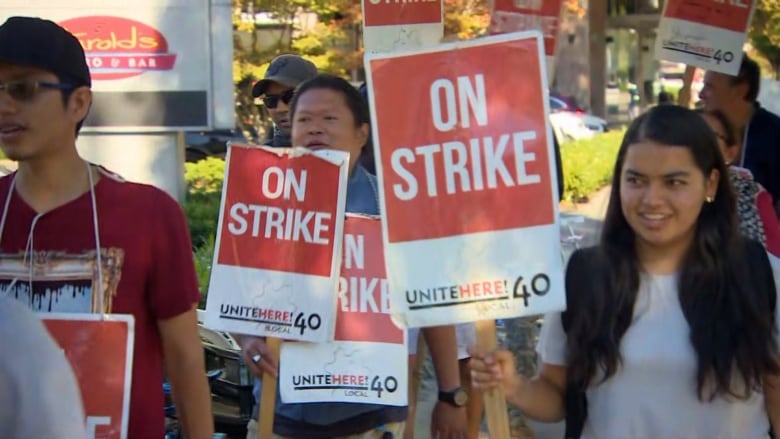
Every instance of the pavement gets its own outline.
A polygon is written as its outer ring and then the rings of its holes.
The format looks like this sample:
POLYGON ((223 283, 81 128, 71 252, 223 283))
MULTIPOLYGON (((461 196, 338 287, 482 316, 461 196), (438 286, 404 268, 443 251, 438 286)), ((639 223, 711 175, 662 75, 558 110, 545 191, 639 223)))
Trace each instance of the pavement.
POLYGON ((608 204, 611 188, 611 184, 602 188, 589 196, 587 202, 574 204, 569 202, 562 202, 560 206, 560 210, 563 215, 568 215, 583 216, 590 219, 601 220, 605 215, 608 204))

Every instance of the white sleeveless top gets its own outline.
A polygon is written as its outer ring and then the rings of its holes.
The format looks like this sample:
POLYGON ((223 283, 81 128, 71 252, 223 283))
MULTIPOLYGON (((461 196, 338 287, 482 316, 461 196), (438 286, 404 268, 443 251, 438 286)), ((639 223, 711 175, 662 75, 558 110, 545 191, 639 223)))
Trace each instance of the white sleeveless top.
MULTIPOLYGON (((682 312, 678 297, 675 275, 642 275, 632 323, 619 344, 623 362, 617 373, 604 383, 590 387, 587 391, 588 415, 581 439, 767 439, 770 426, 764 403, 764 394, 755 393, 746 401, 717 398, 711 402, 702 402, 697 398, 695 352, 689 340, 689 327, 682 312)), ((546 315, 537 348, 542 362, 553 365, 565 365, 566 334, 563 330, 560 314, 546 315)), ((770 255, 776 285, 780 285, 780 260, 770 255)))

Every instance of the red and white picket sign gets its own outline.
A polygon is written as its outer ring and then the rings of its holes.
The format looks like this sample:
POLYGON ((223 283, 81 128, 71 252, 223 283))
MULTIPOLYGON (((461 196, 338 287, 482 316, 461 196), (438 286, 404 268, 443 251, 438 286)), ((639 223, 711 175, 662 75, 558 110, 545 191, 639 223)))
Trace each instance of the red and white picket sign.
POLYGON ((228 151, 216 246, 207 302, 205 325, 212 329, 264 336, 310 341, 332 340, 334 326, 335 298, 342 239, 348 165, 348 154, 340 151, 310 151, 303 149, 275 149, 232 144, 228 151))
POLYGON ((364 45, 366 53, 377 52, 389 52, 401 49, 408 49, 438 44, 443 36, 443 0, 420 0, 399 2, 395 0, 362 0, 363 16, 363 31, 364 45))
POLYGON ((121 439, 127 438, 132 375, 134 336, 134 320, 132 315, 113 315, 58 313, 40 313, 39 315, 52 337, 65 352, 76 377, 81 393, 86 416, 86 422, 89 438, 121 439))
POLYGON ((537 30, 541 31, 544 37, 545 55, 555 57, 562 9, 562 0, 492 0, 493 5, 489 30, 490 34, 497 34, 522 31, 537 30))
POLYGON ((545 51, 547 62, 548 80, 553 78, 560 24, 562 13, 562 0, 492 0, 491 19, 489 29, 490 34, 497 34, 522 31, 538 30, 543 33, 545 51))
POLYGON ((382 209, 386 216, 384 231, 388 275, 393 311, 403 315, 409 327, 439 325, 539 313, 563 308, 564 300, 552 143, 547 117, 546 79, 541 34, 537 31, 495 36, 401 54, 367 55, 375 144, 378 154, 382 209))
POLYGON ((280 389, 282 399, 285 403, 336 402, 367 403, 402 406, 407 404, 408 353, 406 332, 390 318, 390 294, 387 282, 383 249, 381 224, 379 218, 348 214, 345 226, 343 250, 344 256, 338 290, 338 305, 334 342, 313 344, 309 343, 284 343, 281 350, 280 389))
POLYGON ((743 54, 743 47, 757 0, 666 0, 664 9, 657 32, 655 51, 658 59, 682 63, 732 75, 738 74, 743 54))

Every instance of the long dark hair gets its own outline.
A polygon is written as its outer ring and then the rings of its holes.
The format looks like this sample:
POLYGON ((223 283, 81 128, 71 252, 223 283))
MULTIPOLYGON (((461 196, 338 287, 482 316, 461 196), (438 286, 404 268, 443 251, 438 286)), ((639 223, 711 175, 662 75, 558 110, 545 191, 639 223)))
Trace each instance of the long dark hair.
POLYGON ((679 298, 682 310, 690 328, 690 341, 697 355, 697 392, 700 400, 711 400, 720 394, 745 399, 762 386, 764 374, 779 372, 775 360, 777 352, 774 324, 774 310, 767 310, 767 300, 756 293, 763 290, 753 276, 746 255, 745 244, 738 231, 735 196, 730 187, 728 172, 713 132, 703 119, 693 111, 677 106, 657 106, 633 121, 623 139, 614 169, 610 199, 598 251, 602 263, 593 274, 592 296, 582 302, 585 309, 576 312, 568 330, 568 373, 570 382, 590 383, 597 377, 609 378, 616 373, 621 364, 620 341, 632 322, 634 306, 640 283, 640 270, 635 248, 635 233, 623 215, 620 194, 622 170, 628 148, 637 142, 648 140, 670 147, 687 147, 697 166, 706 177, 715 169, 719 172, 717 191, 713 201, 704 205, 697 221, 694 240, 683 260, 678 280, 679 298))

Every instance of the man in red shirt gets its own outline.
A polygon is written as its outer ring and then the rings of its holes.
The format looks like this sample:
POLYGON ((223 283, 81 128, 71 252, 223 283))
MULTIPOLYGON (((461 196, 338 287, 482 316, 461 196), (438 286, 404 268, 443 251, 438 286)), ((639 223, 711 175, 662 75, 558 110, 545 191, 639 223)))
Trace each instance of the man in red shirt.
POLYGON ((188 438, 210 438, 213 433, 210 394, 204 371, 204 358, 197 327, 196 307, 199 297, 186 221, 178 204, 161 190, 147 185, 128 183, 105 169, 82 160, 76 149, 76 136, 91 106, 91 80, 81 43, 72 35, 52 21, 26 17, 11 17, 0 28, 0 148, 7 157, 19 163, 18 171, 0 180, 0 294, 13 297, 41 312, 105 312, 134 315, 135 334, 128 438, 157 439, 164 437, 164 397, 162 391, 163 369, 172 385, 177 410, 188 438))

